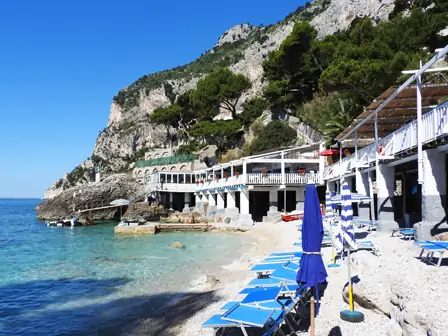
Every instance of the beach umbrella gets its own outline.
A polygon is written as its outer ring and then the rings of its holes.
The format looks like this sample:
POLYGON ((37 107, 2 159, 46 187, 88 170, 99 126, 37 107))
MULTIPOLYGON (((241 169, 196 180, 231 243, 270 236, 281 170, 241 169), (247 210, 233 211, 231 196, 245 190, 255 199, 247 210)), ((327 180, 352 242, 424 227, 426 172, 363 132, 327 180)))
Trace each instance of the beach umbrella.
MULTIPOLYGON (((351 203, 369 203, 371 202, 371 198, 368 196, 356 193, 351 193, 349 188, 349 193, 351 197, 351 203)), ((342 202, 342 192, 341 194, 335 195, 331 197, 331 201, 336 204, 341 204, 342 202)))
POLYGON ((342 194, 341 215, 341 221, 340 219, 341 226, 338 238, 343 249, 347 250, 348 285, 349 303, 349 310, 345 310, 340 312, 341 319, 351 322, 360 322, 364 320, 364 317, 362 313, 354 310, 353 295, 351 272, 351 266, 350 249, 352 248, 356 249, 356 242, 353 224, 352 225, 353 217, 352 202, 350 188, 348 184, 345 181, 342 186, 341 196, 342 194))
POLYGON ((318 154, 320 156, 331 156, 336 155, 340 153, 338 150, 332 149, 328 149, 323 151, 318 154))
MULTIPOLYGON (((316 291, 316 299, 319 300, 318 285, 326 281, 327 273, 322 259, 321 250, 321 246, 324 234, 322 219, 322 214, 315 184, 307 184, 304 203, 304 215, 302 225, 302 245, 303 255, 300 261, 300 267, 297 273, 296 282, 306 288, 310 288, 315 287, 316 291)), ((311 312, 311 336, 314 332, 314 318, 315 314, 314 307, 314 300, 312 297, 310 306, 311 312)), ((317 303, 316 313, 319 309, 317 303)))
POLYGON ((332 264, 329 264, 328 267, 339 267, 340 265, 336 263, 335 256, 335 250, 333 232, 332 228, 334 220, 335 220, 335 215, 333 209, 333 203, 331 200, 331 195, 330 191, 326 191, 325 212, 325 217, 327 224, 328 224, 331 238, 332 252, 332 264))
POLYGON ((122 214, 122 206, 128 205, 132 202, 130 200, 122 199, 118 199, 111 202, 110 205, 115 205, 120 206, 120 220, 121 222, 122 214))

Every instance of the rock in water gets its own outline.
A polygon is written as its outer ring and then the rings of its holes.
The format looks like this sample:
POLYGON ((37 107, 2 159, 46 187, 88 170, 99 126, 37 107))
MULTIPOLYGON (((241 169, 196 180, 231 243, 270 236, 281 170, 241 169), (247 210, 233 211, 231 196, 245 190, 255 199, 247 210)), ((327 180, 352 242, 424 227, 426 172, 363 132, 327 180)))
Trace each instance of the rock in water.
POLYGON ((175 243, 174 241, 171 245, 171 247, 179 248, 184 249, 185 247, 181 242, 177 241, 175 243))
MULTIPOLYGON (((143 199, 145 194, 143 186, 137 183, 133 176, 126 174, 115 174, 105 178, 102 182, 92 183, 74 187, 66 190, 55 197, 40 204, 36 207, 37 215, 39 219, 43 219, 52 220, 61 217, 68 217, 77 216, 78 209, 79 210, 109 206, 111 201, 118 199, 128 199, 132 201, 143 199)), ((91 212, 92 220, 107 219, 112 219, 118 217, 120 212, 119 206, 98 211, 91 212)))

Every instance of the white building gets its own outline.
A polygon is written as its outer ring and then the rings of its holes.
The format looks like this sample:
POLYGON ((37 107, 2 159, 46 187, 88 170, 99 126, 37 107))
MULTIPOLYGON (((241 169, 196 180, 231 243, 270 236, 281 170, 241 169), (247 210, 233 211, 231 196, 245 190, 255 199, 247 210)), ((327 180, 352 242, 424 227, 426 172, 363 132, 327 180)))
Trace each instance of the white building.
POLYGON ((373 206, 359 206, 359 217, 375 218, 380 221, 381 228, 389 230, 394 228, 415 226, 417 240, 429 239, 437 233, 448 231, 446 193, 447 186, 446 165, 448 145, 448 83, 424 84, 426 72, 444 72, 447 68, 433 68, 434 64, 448 53, 448 46, 437 52, 433 59, 418 70, 404 72, 413 76, 397 89, 391 88, 382 94, 337 137, 342 152, 344 147, 351 150, 351 155, 342 159, 338 162, 325 168, 324 178, 331 191, 338 191, 342 180, 352 186, 352 191, 371 196, 374 200, 373 206), (358 148, 360 143, 365 144, 369 138, 371 143, 362 149, 358 148))
MULTIPOLYGON (((314 144, 256 155, 217 165, 209 168, 188 169, 194 161, 195 165, 205 165, 194 157, 188 157, 191 161, 190 165, 178 161, 176 156, 167 159, 185 168, 181 170, 169 170, 170 164, 160 167, 160 161, 149 160, 141 164, 133 171, 138 176, 142 176, 141 171, 146 170, 150 172, 144 179, 148 193, 156 192, 162 203, 171 208, 182 212, 183 208, 207 204, 209 215, 216 218, 221 217, 232 216, 236 213, 260 222, 269 210, 285 210, 289 211, 303 208, 305 186, 309 181, 322 186, 325 159, 317 154, 324 148, 322 142, 314 144)), ((324 190, 321 197, 324 198, 324 190)))

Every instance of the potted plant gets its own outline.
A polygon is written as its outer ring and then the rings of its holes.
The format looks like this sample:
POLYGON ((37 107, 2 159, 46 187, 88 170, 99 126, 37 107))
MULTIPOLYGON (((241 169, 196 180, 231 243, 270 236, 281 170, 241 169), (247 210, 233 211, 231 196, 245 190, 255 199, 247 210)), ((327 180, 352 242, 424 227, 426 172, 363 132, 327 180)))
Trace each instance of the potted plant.
POLYGON ((344 153, 345 157, 350 157, 351 154, 349 150, 347 148, 343 150, 343 155, 344 153))
POLYGON ((216 180, 219 180, 220 178, 217 174, 215 177, 216 180))
POLYGON ((261 170, 262 176, 265 177, 268 175, 268 170, 261 170))
POLYGON ((306 169, 299 169, 298 168, 297 173, 302 174, 306 173, 306 169))
POLYGON ((228 174, 226 173, 224 173, 224 178, 227 179, 228 178, 228 174))
POLYGON ((236 171, 233 173, 235 174, 233 175, 238 177, 240 173, 237 171, 236 171))

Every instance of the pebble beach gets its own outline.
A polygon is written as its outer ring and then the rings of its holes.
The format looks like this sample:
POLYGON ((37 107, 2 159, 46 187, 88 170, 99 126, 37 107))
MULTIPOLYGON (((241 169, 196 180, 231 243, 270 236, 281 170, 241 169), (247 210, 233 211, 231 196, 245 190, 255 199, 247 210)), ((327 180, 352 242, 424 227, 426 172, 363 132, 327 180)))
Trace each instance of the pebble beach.
MULTIPOLYGON (((448 297, 448 269, 446 261, 440 268, 425 263, 417 258, 420 251, 411 241, 404 241, 387 233, 379 232, 368 232, 363 228, 360 233, 375 244, 378 250, 377 256, 368 251, 359 251, 351 254, 353 276, 359 278, 354 285, 355 309, 365 314, 365 321, 360 323, 351 323, 340 320, 339 312, 348 308, 345 290, 347 281, 347 260, 338 260, 340 267, 328 269, 328 285, 322 297, 319 316, 315 320, 315 336, 346 335, 384 336, 417 335, 445 336, 448 329, 448 308, 446 304, 448 297)), ((285 223, 269 224, 258 224, 246 234, 251 236, 250 242, 241 251, 241 256, 228 265, 224 265, 218 270, 197 286, 187 298, 175 303, 163 313, 166 319, 174 321, 156 335, 208 336, 213 334, 213 330, 201 328, 201 324, 218 311, 226 302, 241 299, 237 294, 255 275, 249 272, 250 267, 259 262, 270 252, 290 251, 295 249, 292 245, 299 235, 295 223, 285 223), (196 312, 187 318, 180 316, 184 307, 190 307, 195 306, 196 312)), ((148 327, 155 324, 142 322, 129 335, 153 334, 148 327)), ((325 264, 331 264, 331 246, 322 249, 325 264)), ((297 330, 296 335, 309 335, 308 324, 304 321, 302 330, 297 330)))

